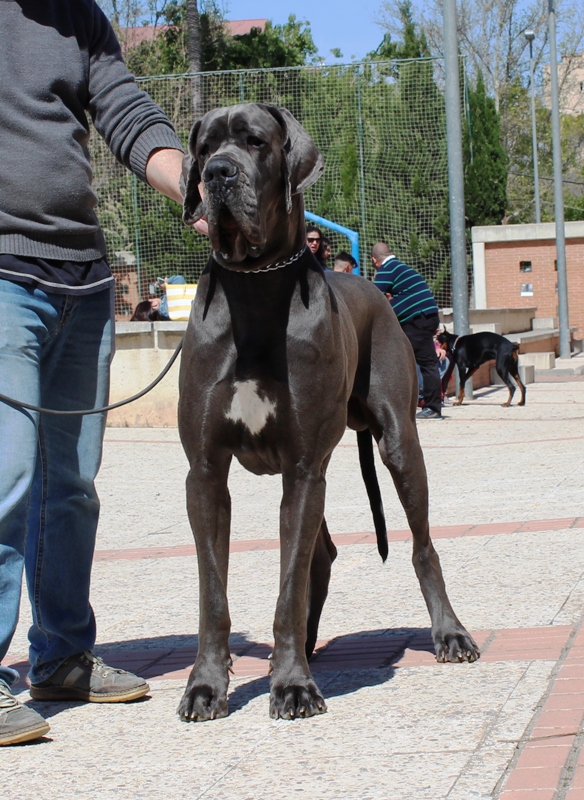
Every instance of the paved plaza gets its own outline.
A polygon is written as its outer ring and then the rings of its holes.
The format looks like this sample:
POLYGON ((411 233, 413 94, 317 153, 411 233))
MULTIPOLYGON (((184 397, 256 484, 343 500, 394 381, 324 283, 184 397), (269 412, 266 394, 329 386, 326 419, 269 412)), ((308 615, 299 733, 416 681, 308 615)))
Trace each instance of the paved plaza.
MULTIPOLYGON (((387 471, 378 463, 390 540, 389 560, 383 565, 377 553, 371 517, 359 470, 355 433, 347 432, 330 463, 326 515, 338 552, 312 670, 328 704, 328 714, 307 720, 273 721, 268 716, 268 664, 278 583, 279 477, 254 477, 235 464, 230 478, 233 512, 229 590, 234 666, 227 719, 203 723, 183 724, 175 714, 197 648, 198 590, 196 555, 185 511, 184 486, 186 463, 176 429, 108 428, 99 482, 102 510, 91 594, 98 621, 98 655, 149 678, 150 697, 128 705, 30 702, 51 721, 50 734, 34 743, 0 750, 2 796, 11 800, 291 800, 584 800, 584 458, 584 377, 551 376, 528 387, 526 407, 500 408, 508 389, 490 386, 460 408, 446 407, 443 422, 421 421, 420 435, 429 475, 431 528, 455 611, 482 647, 482 658, 474 664, 437 664, 431 651, 428 616, 411 564, 411 542, 404 515, 387 471)), ((28 602, 23 600, 21 620, 6 663, 21 669, 20 698, 26 701, 28 602)))

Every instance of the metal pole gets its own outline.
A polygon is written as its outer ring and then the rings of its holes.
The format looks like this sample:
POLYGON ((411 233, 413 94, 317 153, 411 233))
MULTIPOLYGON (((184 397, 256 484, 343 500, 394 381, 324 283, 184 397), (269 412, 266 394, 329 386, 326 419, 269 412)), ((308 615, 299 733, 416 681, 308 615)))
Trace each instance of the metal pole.
POLYGON ((554 188, 554 206, 556 241, 557 267, 558 312, 560 329, 560 358, 567 358, 571 356, 568 298, 565 227, 563 191, 561 140, 557 67, 556 32, 554 0, 548 0, 549 21, 550 58, 552 136, 553 156, 554 188))
POLYGON ((537 139, 535 101, 534 72, 533 48, 532 44, 536 34, 530 30, 526 30, 524 34, 529 43, 530 53, 530 77, 531 99, 532 135, 532 151, 534 182, 535 219, 538 225, 541 221, 539 186, 538 169, 537 139))
MULTIPOLYGON (((448 165, 449 200, 452 276, 452 292, 454 331, 459 336, 469 334, 469 312, 465 220, 463 161, 458 48, 455 0, 443 0, 443 26, 445 61, 445 87, 448 165)), ((472 392, 471 385, 467 382, 469 394, 472 392)))
MULTIPOLYGON (((361 222, 361 242, 365 247, 367 234, 366 225, 365 180, 364 165, 364 143, 363 120, 362 107, 361 84, 361 65, 357 65, 356 70, 357 96, 358 106, 358 121, 359 155, 360 200, 361 222)), ((363 253, 364 258, 358 258, 358 263, 363 265, 363 273, 364 277, 368 278, 368 263, 367 254, 363 253)))

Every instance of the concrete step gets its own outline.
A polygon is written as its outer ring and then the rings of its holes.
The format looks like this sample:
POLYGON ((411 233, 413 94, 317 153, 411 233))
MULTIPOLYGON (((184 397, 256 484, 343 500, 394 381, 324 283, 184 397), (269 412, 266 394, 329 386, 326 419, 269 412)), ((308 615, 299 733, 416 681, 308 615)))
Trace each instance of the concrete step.
POLYGON ((551 329, 559 329, 559 317, 548 317, 546 318, 542 317, 532 319, 532 330, 537 331, 551 329))
POLYGON ((584 353, 576 353, 570 358, 556 358, 554 367, 551 369, 538 369, 536 366, 536 377, 540 374, 549 377, 554 375, 559 377, 564 376, 569 376, 584 375, 584 353))
POLYGON ((530 353, 519 354, 519 366, 532 366, 538 370, 549 370, 555 367, 555 352, 530 352, 530 353))

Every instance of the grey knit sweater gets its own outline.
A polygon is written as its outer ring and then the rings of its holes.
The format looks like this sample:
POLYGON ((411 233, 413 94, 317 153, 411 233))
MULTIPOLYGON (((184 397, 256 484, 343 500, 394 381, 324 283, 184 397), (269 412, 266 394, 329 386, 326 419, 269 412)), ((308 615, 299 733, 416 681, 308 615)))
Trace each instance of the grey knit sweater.
POLYGON ((154 149, 183 147, 162 110, 139 88, 123 62, 118 42, 105 16, 93 0, 0 0, 0 253, 82 262, 100 258, 105 254, 105 242, 96 217, 97 198, 91 186, 91 169, 87 147, 89 136, 87 112, 117 159, 144 181, 147 159, 154 149))

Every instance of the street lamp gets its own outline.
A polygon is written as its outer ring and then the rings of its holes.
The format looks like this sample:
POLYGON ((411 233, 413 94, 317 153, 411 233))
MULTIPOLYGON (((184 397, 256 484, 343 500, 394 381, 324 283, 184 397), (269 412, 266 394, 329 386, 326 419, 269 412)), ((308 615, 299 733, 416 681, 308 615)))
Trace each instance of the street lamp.
POLYGON ((530 74, 531 96, 532 135, 533 166, 534 180, 535 213, 537 225, 541 222, 539 189, 538 170, 537 145, 536 123, 535 102, 534 73, 533 42, 535 38, 535 32, 531 30, 525 30, 524 35, 529 43, 530 57, 530 74))

